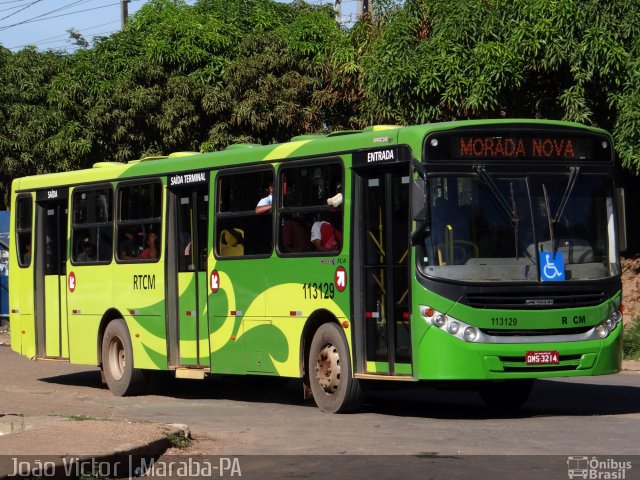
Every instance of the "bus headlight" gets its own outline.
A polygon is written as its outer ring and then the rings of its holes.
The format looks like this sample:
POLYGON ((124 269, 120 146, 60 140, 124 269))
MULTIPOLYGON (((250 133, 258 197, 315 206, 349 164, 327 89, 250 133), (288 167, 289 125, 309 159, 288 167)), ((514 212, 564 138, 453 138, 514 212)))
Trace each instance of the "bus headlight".
POLYGON ((460 324, 456 321, 452 321, 448 324, 447 328, 448 332, 452 334, 453 335, 457 334, 460 328, 460 324))
POLYGON ((443 327, 445 325, 447 317, 443 314, 438 314, 434 316, 432 320, 433 324, 439 327, 443 327))
POLYGON ((476 328, 470 326, 466 328, 465 327, 463 334, 464 340, 468 342, 473 342, 477 339, 478 335, 478 332, 476 328))
POLYGON ((607 337, 609 333, 609 330, 605 324, 601 324, 596 327, 596 333, 598 337, 603 338, 607 337))
POLYGON ((446 314, 437 311, 430 306, 420 305, 420 312, 425 322, 436 327, 449 334, 461 341, 472 342, 482 342, 486 341, 486 335, 477 328, 446 314))

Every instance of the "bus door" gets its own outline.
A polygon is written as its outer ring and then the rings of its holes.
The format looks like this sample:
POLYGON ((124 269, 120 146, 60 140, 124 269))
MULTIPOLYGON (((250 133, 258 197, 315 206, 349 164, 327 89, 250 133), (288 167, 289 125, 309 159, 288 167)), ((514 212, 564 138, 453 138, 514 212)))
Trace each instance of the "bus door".
MULTIPOLYGON (((393 375, 411 375, 410 295, 409 290, 409 267, 410 253, 409 249, 410 207, 409 196, 410 170, 407 162, 393 165, 388 164, 369 166, 356 170, 355 180, 354 241, 351 254, 354 261, 354 291, 363 293, 354 295, 354 318, 364 335, 357 335, 358 371, 370 374, 393 375)), ((392 149, 397 160, 398 149, 392 149)))
POLYGON ((207 306, 208 283, 207 276, 209 217, 209 192, 208 171, 198 173, 180 174, 170 177, 170 197, 169 202, 167 286, 169 294, 167 298, 167 325, 170 367, 210 368, 210 351, 207 306))
POLYGON ((36 198, 36 222, 34 259, 35 281, 36 353, 38 358, 69 358, 68 350, 67 307, 66 302, 67 282, 66 273, 67 249, 68 188, 37 191, 36 198))

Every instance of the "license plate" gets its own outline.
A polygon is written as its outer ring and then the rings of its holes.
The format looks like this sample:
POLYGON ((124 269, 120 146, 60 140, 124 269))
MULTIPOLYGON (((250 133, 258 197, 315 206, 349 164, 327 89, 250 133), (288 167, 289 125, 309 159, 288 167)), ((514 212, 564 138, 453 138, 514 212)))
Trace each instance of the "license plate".
POLYGON ((528 351, 525 356, 526 364, 530 365, 553 364, 559 364, 559 351, 528 351))

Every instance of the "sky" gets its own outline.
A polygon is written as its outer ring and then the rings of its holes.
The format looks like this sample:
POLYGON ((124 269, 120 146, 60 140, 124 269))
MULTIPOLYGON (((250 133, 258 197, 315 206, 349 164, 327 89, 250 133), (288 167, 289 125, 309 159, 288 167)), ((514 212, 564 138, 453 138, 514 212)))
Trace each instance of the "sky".
MULTIPOLYGON (((121 0, 0 0, 0 44, 14 52, 18 51, 28 45, 34 45, 40 50, 54 49, 72 51, 76 48, 72 46, 67 30, 74 29, 83 35, 91 43, 93 36, 106 36, 121 29, 121 0)), ((129 16, 134 15, 148 0, 131 0, 128 4, 129 16)), ((355 0, 342 0, 343 16, 348 17, 349 13, 354 10, 355 0)), ((333 0, 306 0, 310 3, 333 3, 333 0)), ((196 0, 185 0, 192 6, 196 0)), ((276 0, 288 3, 292 0, 276 0)))

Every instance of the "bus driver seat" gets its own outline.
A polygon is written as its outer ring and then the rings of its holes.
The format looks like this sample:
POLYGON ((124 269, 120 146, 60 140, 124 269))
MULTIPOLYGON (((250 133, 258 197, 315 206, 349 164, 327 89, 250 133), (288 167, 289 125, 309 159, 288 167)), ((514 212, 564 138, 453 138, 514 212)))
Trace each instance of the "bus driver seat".
POLYGON ((220 252, 221 256, 244 256, 244 231, 236 228, 231 228, 229 229, 222 229, 220 237, 220 252))

